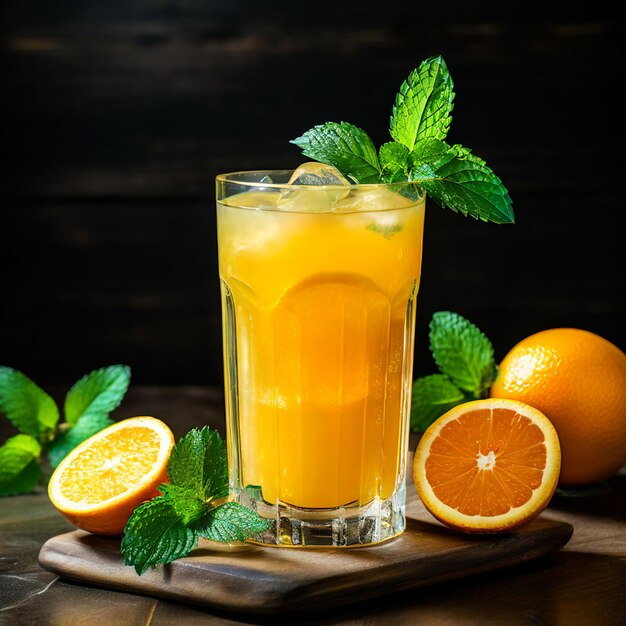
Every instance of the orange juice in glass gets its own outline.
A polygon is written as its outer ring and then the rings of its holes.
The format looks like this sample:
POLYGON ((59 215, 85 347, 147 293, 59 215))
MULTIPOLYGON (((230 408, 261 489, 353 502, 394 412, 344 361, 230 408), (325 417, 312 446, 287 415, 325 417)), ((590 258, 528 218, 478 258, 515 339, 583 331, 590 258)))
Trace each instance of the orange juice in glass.
POLYGON ((261 543, 292 546, 345 546, 378 543, 404 530, 405 470, 407 456, 416 296, 420 277, 425 198, 417 186, 406 183, 351 185, 325 165, 308 165, 296 171, 242 172, 217 176, 217 211, 219 266, 222 294, 227 430, 231 489, 236 499, 270 520, 270 529, 259 539, 261 543))

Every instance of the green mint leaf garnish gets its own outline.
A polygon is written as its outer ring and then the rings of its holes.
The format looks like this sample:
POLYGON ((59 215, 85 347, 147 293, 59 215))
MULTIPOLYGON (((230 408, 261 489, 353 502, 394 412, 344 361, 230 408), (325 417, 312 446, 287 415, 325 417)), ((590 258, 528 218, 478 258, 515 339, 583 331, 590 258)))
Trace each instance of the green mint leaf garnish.
POLYGON ((62 430, 50 444, 48 448, 48 457, 52 468, 56 468, 61 461, 79 444, 96 433, 114 423, 107 415, 95 413, 90 414, 88 413, 79 418, 75 425, 68 430, 62 430))
POLYGON ((236 502, 227 502, 213 509, 198 523, 199 533, 205 538, 213 541, 222 542, 242 541, 260 533, 267 529, 267 522, 255 512, 236 502))
POLYGON ((447 162, 456 156, 456 152, 452 150, 451 146, 442 140, 432 138, 419 141, 415 148, 410 154, 410 170, 411 178, 415 178, 418 172, 425 178, 435 177, 434 173, 440 164, 447 162))
POLYGON ((30 379, 22 373, 9 367, 0 366, 0 413, 4 413, 13 424, 20 432, 38 439, 44 439, 54 430, 59 419, 59 410, 53 399, 30 379))
POLYGON ((91 415, 106 416, 119 406, 128 388, 130 381, 130 367, 121 365, 114 365, 93 371, 82 378, 69 390, 65 399, 64 408, 65 420, 70 425, 75 425, 81 417, 91 415))
POLYGON ((374 232, 388 239, 394 234, 401 231, 403 227, 400 223, 387 224, 374 222, 370 222, 366 227, 367 230, 374 232))
POLYGON ((394 140, 404 145, 412 152, 418 141, 429 138, 444 139, 450 127, 454 96, 453 83, 442 56, 435 56, 423 61, 418 68, 412 71, 407 79, 403 82, 397 95, 390 122, 390 134, 394 140))
POLYGON ((228 495, 228 464, 226 446, 217 431, 205 427, 201 429, 193 429, 178 442, 172 451, 167 469, 171 484, 190 490, 200 498, 205 501, 211 498, 221 498, 228 495))
POLYGON ((207 503, 196 495, 192 490, 174 485, 168 484, 162 484, 159 489, 165 498, 171 500, 175 511, 184 524, 189 524, 203 517, 207 511, 207 503))
POLYGON ((41 447, 37 439, 29 435, 19 434, 7 440, 0 448, 0 496, 12 495, 32 492, 38 483, 41 472, 38 460, 41 453, 41 447))
POLYGON ((118 406, 127 390, 130 378, 130 367, 119 365, 99 369, 85 376, 70 389, 65 400, 65 421, 59 423, 59 410, 54 399, 22 373, 10 367, 0 366, 0 413, 4 413, 19 431, 28 438, 11 438, 0 450, 5 450, 2 455, 11 455, 12 462, 7 456, 2 457, 7 464, 4 478, 0 477, 0 496, 31 491, 41 475, 41 454, 47 453, 51 467, 55 468, 66 455, 79 443, 113 423, 107 414, 118 406), (25 442, 32 439, 38 444, 24 449, 25 442), (14 475, 21 462, 24 466, 14 475))
POLYGON ((301 148, 304 155, 318 161, 332 165, 347 177, 356 182, 363 183, 379 183, 381 172, 376 149, 370 137, 361 128, 345 122, 329 122, 325 124, 316 126, 290 142, 301 148))
MULTIPOLYGON (((458 144, 451 146, 444 142, 450 128, 454 97, 453 82, 442 56, 434 56, 422 62, 402 84, 393 106, 390 121, 390 133, 394 141, 383 144, 377 154, 371 139, 363 130, 346 122, 325 124, 316 126, 291 142, 300 147, 304 155, 335 167, 345 176, 357 183, 394 183, 405 181, 418 185, 435 203, 466 216, 501 224, 515 222, 511 199, 505 186, 486 163, 466 148, 458 144)), ((417 200, 422 196, 409 188, 399 191, 394 187, 397 192, 417 200)))
POLYGON ((53 441, 49 444, 48 453, 51 467, 55 468, 72 449, 85 440, 113 423, 108 414, 118 407, 127 391, 130 383, 130 367, 122 365, 114 365, 92 371, 84 376, 72 386, 65 397, 64 406, 65 425, 61 429, 53 441))
POLYGON ((427 153, 416 152, 411 155, 414 163, 410 173, 411 180, 418 183, 437 204, 474 218, 501 224, 515 222, 511 199, 502 182, 485 163, 482 159, 472 154, 467 148, 457 145, 451 147, 444 143, 436 140, 428 140, 423 143, 427 153))
POLYGON ((430 347, 435 361, 441 372, 447 376, 458 387, 478 398, 494 382, 497 371, 492 344, 487 338, 476 326, 460 315, 452 312, 438 312, 433 315, 429 328, 430 347))
POLYGON ((491 342, 476 326, 457 313, 444 311, 434 313, 429 326, 430 350, 441 373, 422 377, 415 380, 412 387, 411 429, 418 432, 424 432, 436 419, 455 406, 469 400, 485 397, 497 374, 497 367, 491 342))
POLYGON ((167 563, 187 555, 197 544, 199 535, 194 529, 185 523, 174 506, 173 500, 158 496, 152 500, 141 504, 135 511, 126 525, 121 545, 121 551, 126 565, 134 565, 137 574, 142 575, 149 567, 154 567, 159 563, 167 563))
POLYGON ((411 430, 418 432, 424 432, 428 426, 447 411, 465 400, 465 395, 448 377, 442 374, 434 374, 417 379, 414 383, 412 390, 411 423, 411 430))
POLYGON ((202 537, 210 540, 223 542, 242 541, 266 530, 269 524, 255 512, 235 502, 228 501, 228 464, 226 447, 218 432, 206 427, 192 430, 178 441, 172 450, 167 469, 170 483, 159 486, 162 495, 139 506, 131 516, 125 528, 121 548, 126 565, 133 565, 139 575, 160 563, 167 563, 188 555, 202 537))
POLYGON ((397 142, 387 142, 380 147, 379 154, 379 160, 382 171, 382 181, 391 183, 396 182, 405 181, 409 180, 410 162, 411 151, 404 145, 397 142))

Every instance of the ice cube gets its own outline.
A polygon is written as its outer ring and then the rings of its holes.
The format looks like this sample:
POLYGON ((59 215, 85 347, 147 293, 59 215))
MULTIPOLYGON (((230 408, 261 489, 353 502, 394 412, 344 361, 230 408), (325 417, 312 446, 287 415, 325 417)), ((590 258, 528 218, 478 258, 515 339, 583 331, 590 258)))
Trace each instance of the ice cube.
POLYGON ((399 232, 403 229, 403 225, 395 212, 391 212, 391 215, 384 213, 374 219, 366 225, 366 229, 379 235, 389 240, 395 233, 399 232))
POLYGON ((222 204, 233 207, 257 209, 276 209, 281 196, 279 192, 275 191, 271 191, 259 190, 255 188, 249 191, 239 193, 222 200, 222 204))
POLYGON ((351 186, 348 180, 335 168, 326 164, 315 162, 308 162, 299 166, 293 173, 287 184, 294 189, 282 189, 283 196, 278 205, 279 209, 307 212, 320 212, 331 211, 336 203, 346 197, 350 192, 351 186), (300 186, 305 187, 299 190, 300 186))
POLYGON ((293 173, 288 182, 291 185, 350 185, 349 181, 333 166, 317 162, 306 162, 299 166, 293 173))
POLYGON ((360 214, 359 218, 366 229, 389 240, 393 235, 402 230, 404 217, 401 209, 413 206, 415 202, 404 196, 394 192, 384 185, 366 185, 361 187, 354 188, 350 195, 336 204, 334 211, 338 213, 345 212, 356 212, 360 214))
POLYGON ((338 202, 335 208, 336 211, 343 211, 376 212, 409 207, 415 204, 416 202, 402 195, 391 190, 385 185, 366 185, 362 187, 354 188, 352 193, 347 197, 338 202))
POLYGON ((281 210, 299 212, 310 212, 315 213, 332 211, 335 201, 335 197, 325 188, 317 188, 310 186, 299 188, 295 185, 293 190, 282 190, 282 196, 278 203, 277 208, 281 210))

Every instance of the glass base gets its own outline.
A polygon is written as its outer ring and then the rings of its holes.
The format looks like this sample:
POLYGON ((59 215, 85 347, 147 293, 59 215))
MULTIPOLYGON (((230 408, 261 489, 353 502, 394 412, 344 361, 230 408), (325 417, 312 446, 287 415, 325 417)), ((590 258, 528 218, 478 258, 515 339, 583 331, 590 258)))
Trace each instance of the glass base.
POLYGON ((264 501, 255 499, 248 491, 242 490, 238 495, 237 500, 270 522, 269 530, 250 541, 264 545, 286 547, 355 547, 376 544, 392 538, 402 533, 405 528, 405 485, 401 486, 393 496, 385 500, 377 498, 363 506, 349 506, 332 509, 304 509, 282 504, 270 504, 264 501))

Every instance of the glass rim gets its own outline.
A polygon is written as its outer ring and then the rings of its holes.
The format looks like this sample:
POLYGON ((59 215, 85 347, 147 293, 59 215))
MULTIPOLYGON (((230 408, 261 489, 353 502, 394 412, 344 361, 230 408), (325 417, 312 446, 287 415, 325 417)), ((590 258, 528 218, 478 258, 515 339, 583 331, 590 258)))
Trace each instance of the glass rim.
MULTIPOLYGON (((222 173, 215 176, 216 183, 241 185, 243 187, 249 187, 257 190, 261 187, 264 188, 277 190, 286 188, 291 190, 294 186, 287 183, 264 182, 249 180, 241 180, 239 177, 246 175, 271 176, 271 173, 285 175, 293 173, 296 168, 284 168, 286 169, 248 170, 244 170, 222 173)), ((380 187, 395 188, 399 189, 410 185, 419 189, 420 199, 425 193, 421 186, 417 182, 405 181, 398 181, 394 182, 362 183, 350 183, 349 187, 352 189, 372 189, 380 187)), ((296 188, 303 189, 341 189, 345 190, 346 186, 338 184, 334 185, 306 185, 298 184, 296 188)))

